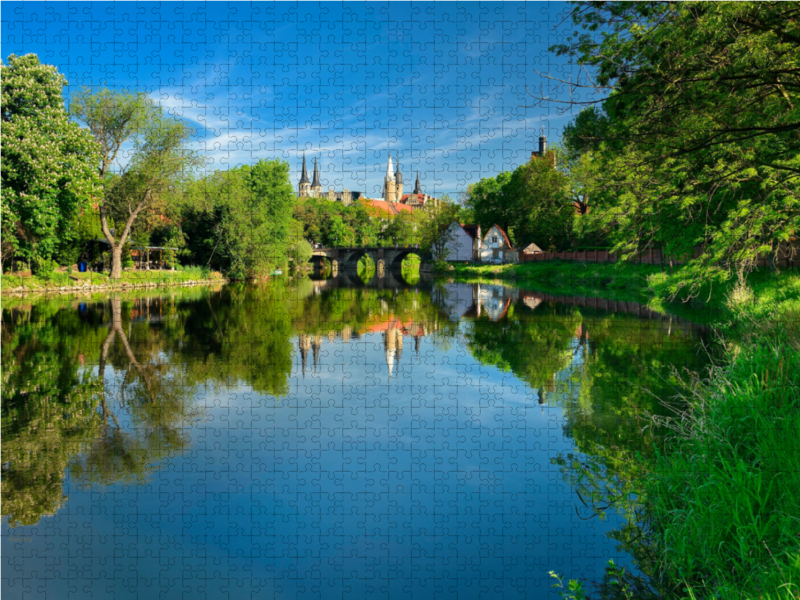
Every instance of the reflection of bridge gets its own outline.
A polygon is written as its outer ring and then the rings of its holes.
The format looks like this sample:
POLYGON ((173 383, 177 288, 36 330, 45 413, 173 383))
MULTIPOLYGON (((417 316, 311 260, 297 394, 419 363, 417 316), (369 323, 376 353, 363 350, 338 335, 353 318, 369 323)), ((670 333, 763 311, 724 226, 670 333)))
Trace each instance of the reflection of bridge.
MULTIPOLYGON (((316 290, 331 289, 339 287, 348 288, 371 288, 378 289, 405 288, 410 285, 403 280, 402 273, 398 270, 384 270, 382 274, 376 269, 373 273, 372 278, 365 282, 356 271, 348 269, 334 272, 332 277, 322 280, 313 280, 314 285, 316 290)), ((433 279, 432 274, 420 272, 420 284, 424 285, 430 283, 433 279)))
POLYGON ((314 248, 311 263, 320 264, 324 258, 331 262, 334 271, 340 270, 357 270, 358 262, 365 256, 369 256, 374 262, 379 275, 388 270, 400 271, 403 260, 413 253, 420 257, 422 263, 431 262, 431 255, 415 247, 395 248, 371 247, 354 247, 350 248, 314 248))

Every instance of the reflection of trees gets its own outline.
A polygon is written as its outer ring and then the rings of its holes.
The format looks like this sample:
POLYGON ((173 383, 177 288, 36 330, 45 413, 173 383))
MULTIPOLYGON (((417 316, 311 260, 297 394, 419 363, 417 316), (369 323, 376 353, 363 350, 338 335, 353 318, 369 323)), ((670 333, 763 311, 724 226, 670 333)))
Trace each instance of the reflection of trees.
POLYGON ((133 327, 136 344, 131 344, 123 326, 132 309, 117 299, 104 305, 72 310, 51 301, 3 313, 3 358, 2 423, 4 463, 2 473, 3 510, 12 526, 34 524, 44 515, 54 514, 64 502, 63 480, 68 466, 77 482, 108 484, 145 478, 151 465, 185 445, 184 421, 189 415, 190 388, 169 361, 153 360, 164 348, 164 337, 158 328, 133 327), (100 346, 98 376, 82 365, 97 347, 97 333, 110 318, 109 330, 100 346), (106 372, 108 363, 115 368, 110 375, 106 372))
POLYGON ((79 354, 74 350, 74 336, 82 331, 76 311, 58 311, 50 302, 3 312, 2 341, 3 345, 2 360, 2 508, 11 526, 36 524, 41 516, 54 514, 66 499, 63 494, 62 481, 71 457, 85 447, 98 433, 100 424, 95 411, 97 386, 96 379, 80 368, 79 354))
POLYGON ((158 356, 165 346, 162 329, 138 326, 135 330, 139 359, 134 351, 123 327, 122 301, 113 298, 110 302, 111 321, 108 334, 101 346, 99 362, 99 379, 104 384, 100 396, 102 426, 88 452, 82 454, 73 461, 70 469, 77 480, 108 485, 113 483, 144 480, 148 472, 148 466, 170 455, 184 447, 188 441, 184 428, 185 421, 192 416, 189 402, 193 387, 182 377, 180 361, 163 360, 158 356), (110 356, 114 364, 118 381, 119 374, 123 373, 120 384, 108 386, 106 382, 106 366, 110 356), (117 413, 122 410, 131 427, 126 428, 117 413), (120 350, 115 356, 113 349, 120 350))
MULTIPOLYGON (((618 549, 631 554, 642 573, 657 572, 658 558, 641 525, 646 521, 640 500, 633 492, 646 463, 640 455, 652 454, 661 441, 649 427, 651 414, 660 414, 664 409, 659 401, 673 399, 679 386, 673 364, 699 373, 708 363, 707 355, 698 351, 699 336, 690 328, 673 326, 672 321, 644 320, 621 314, 599 313, 591 309, 570 307, 560 309, 546 302, 524 302, 531 310, 518 305, 512 307, 494 324, 486 314, 474 318, 466 335, 468 347, 477 361, 510 371, 541 393, 549 404, 563 408, 564 432, 575 441, 576 452, 555 458, 564 478, 582 501, 580 519, 605 518, 608 509, 624 516, 624 523, 608 535, 618 543, 618 549)), ((602 599, 629 598, 656 599, 664 592, 657 583, 610 566, 596 589, 602 599)))
POLYGON ((547 306, 547 311, 543 310, 533 315, 520 310, 508 310, 504 318, 494 322, 487 317, 475 318, 467 335, 467 346, 474 357, 481 363, 494 366, 500 369, 513 372, 515 376, 539 391, 547 391, 552 396, 556 391, 556 375, 571 363, 573 356, 572 342, 576 328, 580 323, 581 317, 577 311, 557 315, 551 306, 547 306))

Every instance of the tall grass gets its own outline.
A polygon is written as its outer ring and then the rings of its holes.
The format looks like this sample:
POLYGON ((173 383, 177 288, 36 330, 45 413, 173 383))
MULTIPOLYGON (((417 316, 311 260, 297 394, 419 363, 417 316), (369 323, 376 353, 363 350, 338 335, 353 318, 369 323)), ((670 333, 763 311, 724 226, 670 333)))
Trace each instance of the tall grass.
POLYGON ((684 583, 688 598, 800 598, 800 346, 798 334, 800 313, 786 313, 784 318, 757 326, 726 366, 713 369, 705 381, 696 381, 688 400, 688 408, 668 423, 676 431, 642 483, 650 528, 661 562, 659 570, 666 579, 684 583))

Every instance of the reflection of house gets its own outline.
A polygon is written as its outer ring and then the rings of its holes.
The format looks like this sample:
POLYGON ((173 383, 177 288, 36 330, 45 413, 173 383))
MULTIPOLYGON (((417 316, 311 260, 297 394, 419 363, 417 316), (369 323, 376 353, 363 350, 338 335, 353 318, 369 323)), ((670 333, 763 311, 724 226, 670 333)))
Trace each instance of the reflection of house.
POLYGON ((496 321, 505 316, 512 301, 512 296, 514 292, 512 288, 507 288, 501 285, 486 285, 476 284, 476 316, 480 317, 484 315, 492 321, 496 321))
POLYGON ((497 225, 493 225, 487 232, 480 242, 479 256, 481 261, 490 263, 499 264, 517 262, 518 257, 518 253, 516 249, 512 247, 510 240, 502 228, 497 225))

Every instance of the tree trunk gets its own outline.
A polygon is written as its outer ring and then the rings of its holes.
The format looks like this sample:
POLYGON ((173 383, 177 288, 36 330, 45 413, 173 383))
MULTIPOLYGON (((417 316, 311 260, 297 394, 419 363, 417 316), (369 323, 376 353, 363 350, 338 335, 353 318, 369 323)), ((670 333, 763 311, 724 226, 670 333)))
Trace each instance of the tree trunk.
POLYGON ((773 239, 771 243, 771 250, 769 258, 769 263, 770 271, 774 274, 778 274, 777 256, 778 250, 778 243, 776 239, 773 239))
POLYGON ((122 243, 117 246, 112 246, 112 250, 110 278, 113 279, 118 279, 121 277, 122 263, 121 255, 122 253, 122 243))

